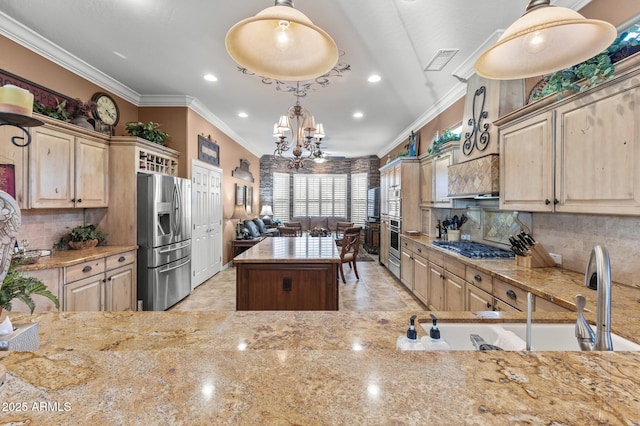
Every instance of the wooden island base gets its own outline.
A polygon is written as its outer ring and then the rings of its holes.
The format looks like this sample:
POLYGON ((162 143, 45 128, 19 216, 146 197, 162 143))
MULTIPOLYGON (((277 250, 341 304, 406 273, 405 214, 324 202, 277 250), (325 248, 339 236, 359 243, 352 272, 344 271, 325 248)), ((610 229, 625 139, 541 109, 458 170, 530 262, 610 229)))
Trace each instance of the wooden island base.
POLYGON ((338 310, 338 268, 340 260, 334 239, 330 237, 314 237, 304 235, 300 237, 276 237, 268 238, 233 259, 236 270, 236 309, 240 311, 253 310, 338 310))

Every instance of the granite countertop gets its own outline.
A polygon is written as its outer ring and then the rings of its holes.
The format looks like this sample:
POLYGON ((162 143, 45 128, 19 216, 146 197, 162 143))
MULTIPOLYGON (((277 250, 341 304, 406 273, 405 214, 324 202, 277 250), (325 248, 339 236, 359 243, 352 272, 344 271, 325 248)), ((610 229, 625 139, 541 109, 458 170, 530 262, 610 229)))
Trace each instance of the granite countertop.
POLYGON ((20 270, 24 271, 48 269, 65 267, 84 262, 133 250, 137 250, 137 246, 98 246, 93 248, 80 250, 73 250, 55 251, 49 256, 40 257, 37 263, 21 266, 20 270))
POLYGON ((258 243, 233 259, 234 264, 253 263, 340 263, 340 258, 334 238, 330 236, 324 237, 314 237, 306 233, 298 237, 269 237, 258 243))
MULTIPOLYGON (((479 270, 552 302, 576 312, 574 297, 578 294, 583 294, 587 300, 586 308, 587 312, 586 317, 595 323, 596 291, 585 287, 583 283, 584 274, 556 267, 544 268, 529 268, 517 265, 513 259, 483 260, 470 259, 432 245, 434 239, 425 236, 413 237, 402 235, 402 237, 425 245, 431 249, 443 253, 479 270)), ((640 344, 640 288, 614 283, 612 285, 612 331, 640 344)))
MULTIPOLYGON (((435 352, 396 352, 395 339, 406 332, 409 316, 417 312, 172 312, 16 314, 14 320, 39 322, 41 347, 37 353, 0 352, 0 360, 8 374, 2 389, 2 421, 11 424, 272 424, 471 424, 481 425, 636 424, 640 419, 640 401, 636 396, 640 383, 637 373, 640 353, 463 351, 435 352)), ((477 313, 441 313, 441 321, 478 319, 477 313)), ((575 314, 537 313, 533 320, 568 319, 575 314)), ((496 321, 523 319, 523 313, 492 313, 496 321)), ((427 314, 419 311, 420 318, 426 320, 427 314)))

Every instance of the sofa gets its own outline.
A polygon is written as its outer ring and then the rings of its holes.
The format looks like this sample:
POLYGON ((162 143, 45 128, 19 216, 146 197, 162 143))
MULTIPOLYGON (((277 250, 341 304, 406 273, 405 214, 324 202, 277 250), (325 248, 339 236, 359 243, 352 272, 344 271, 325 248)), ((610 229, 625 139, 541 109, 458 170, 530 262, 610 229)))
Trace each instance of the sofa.
POLYGON ((251 220, 249 219, 245 220, 243 224, 245 228, 249 231, 250 236, 253 238, 264 236, 279 236, 279 230, 276 228, 268 228, 265 224, 263 220, 259 218, 256 218, 251 220))
POLYGON ((339 222, 346 222, 347 218, 343 217, 331 216, 323 216, 319 217, 315 216, 296 216, 291 218, 288 222, 297 222, 301 223, 302 231, 308 231, 316 227, 330 230, 331 231, 336 231, 338 221, 339 222))

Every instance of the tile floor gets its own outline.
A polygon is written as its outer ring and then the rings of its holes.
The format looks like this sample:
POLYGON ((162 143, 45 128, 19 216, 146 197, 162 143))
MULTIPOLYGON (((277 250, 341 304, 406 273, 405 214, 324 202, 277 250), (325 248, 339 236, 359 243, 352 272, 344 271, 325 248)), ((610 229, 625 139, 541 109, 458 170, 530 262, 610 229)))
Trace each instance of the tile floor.
MULTIPOLYGON (((375 261, 357 263, 360 280, 356 279, 354 272, 345 264, 345 276, 347 283, 339 282, 339 309, 346 311, 382 311, 405 310, 409 311, 426 310, 425 306, 409 293, 403 285, 385 268, 379 265, 376 255, 370 255, 375 261)), ((174 306, 170 310, 183 311, 235 311, 235 282, 236 276, 234 267, 229 267, 208 280, 199 286, 186 298, 174 306)))

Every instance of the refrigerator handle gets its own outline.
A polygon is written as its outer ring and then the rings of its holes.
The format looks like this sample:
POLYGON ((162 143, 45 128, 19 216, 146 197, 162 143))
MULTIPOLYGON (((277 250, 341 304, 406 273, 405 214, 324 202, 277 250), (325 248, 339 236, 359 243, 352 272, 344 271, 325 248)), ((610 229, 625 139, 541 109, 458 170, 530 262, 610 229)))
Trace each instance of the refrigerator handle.
POLYGON ((177 184, 174 184, 173 193, 173 199, 174 221, 174 235, 177 236, 181 235, 181 222, 182 224, 181 217, 181 201, 180 192, 177 184))

